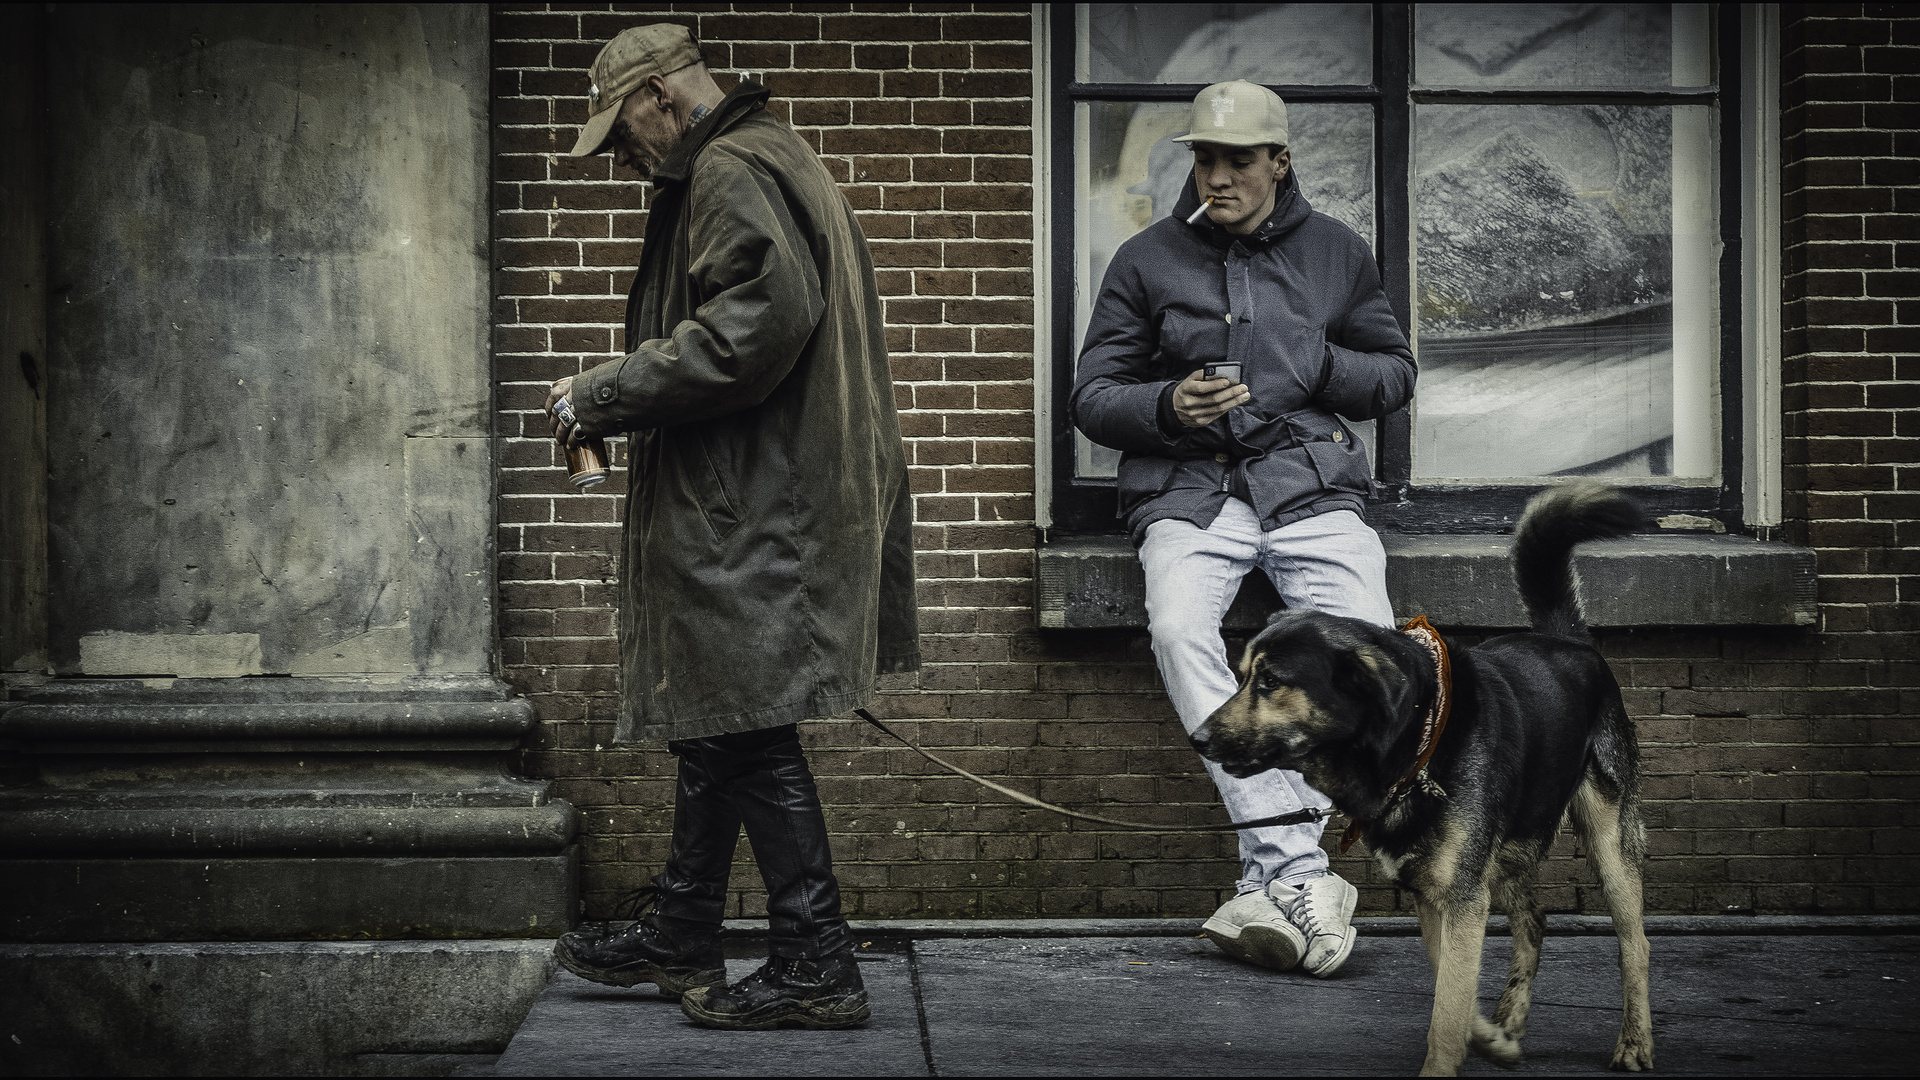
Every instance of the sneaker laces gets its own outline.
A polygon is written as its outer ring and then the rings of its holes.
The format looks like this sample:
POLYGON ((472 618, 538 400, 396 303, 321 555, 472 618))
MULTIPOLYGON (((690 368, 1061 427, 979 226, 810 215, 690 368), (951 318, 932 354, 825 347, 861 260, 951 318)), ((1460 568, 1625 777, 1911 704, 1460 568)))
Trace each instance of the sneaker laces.
POLYGON ((1312 887, 1321 879, 1316 879, 1301 884, 1295 897, 1289 903, 1288 912, 1289 918, 1311 938, 1321 933, 1319 914, 1313 905, 1312 887))

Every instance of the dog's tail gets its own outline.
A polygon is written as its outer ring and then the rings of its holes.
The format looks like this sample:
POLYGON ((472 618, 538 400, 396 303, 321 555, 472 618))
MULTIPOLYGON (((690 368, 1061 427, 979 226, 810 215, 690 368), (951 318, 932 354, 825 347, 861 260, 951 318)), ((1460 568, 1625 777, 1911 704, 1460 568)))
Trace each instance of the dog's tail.
POLYGON ((1514 572, 1534 632, 1586 640, 1589 634, 1579 604, 1571 557, 1573 546, 1584 541, 1624 536, 1645 523, 1644 511, 1615 488, 1587 479, 1550 487, 1530 501, 1518 524, 1512 551, 1514 572))

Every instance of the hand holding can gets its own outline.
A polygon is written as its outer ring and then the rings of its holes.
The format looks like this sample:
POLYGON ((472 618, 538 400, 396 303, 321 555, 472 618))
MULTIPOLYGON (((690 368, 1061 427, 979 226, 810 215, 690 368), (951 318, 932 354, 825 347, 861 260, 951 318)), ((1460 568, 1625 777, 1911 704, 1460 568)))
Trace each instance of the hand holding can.
POLYGON ((568 468, 570 482, 575 488, 584 490, 602 483, 608 478, 610 458, 604 440, 598 438, 580 439, 575 436, 577 418, 567 397, 561 397, 554 403, 552 415, 560 423, 556 437, 564 451, 568 468))

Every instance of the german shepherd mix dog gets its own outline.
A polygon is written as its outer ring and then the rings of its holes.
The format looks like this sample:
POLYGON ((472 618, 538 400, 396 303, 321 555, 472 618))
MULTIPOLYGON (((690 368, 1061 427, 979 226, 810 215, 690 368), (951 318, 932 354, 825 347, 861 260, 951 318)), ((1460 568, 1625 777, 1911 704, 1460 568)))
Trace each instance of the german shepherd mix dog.
POLYGON ((1517 528, 1512 563, 1534 632, 1496 637, 1474 648, 1451 648, 1419 618, 1404 633, 1313 611, 1283 611, 1248 645, 1239 668, 1241 687, 1192 737, 1196 750, 1240 778, 1278 767, 1298 771, 1355 822, 1346 839, 1363 836, 1389 878, 1413 893, 1436 984, 1423 1074, 1455 1074, 1469 1048, 1506 1067, 1518 1064, 1545 918, 1535 892, 1537 865, 1569 817, 1603 888, 1618 939, 1625 1008, 1611 1066, 1639 1072, 1653 1065, 1641 873, 1645 833, 1637 808, 1637 743, 1616 682, 1588 634, 1576 596, 1570 553, 1578 542, 1624 535, 1644 521, 1641 510, 1611 487, 1585 480, 1551 488, 1531 501, 1517 528), (1491 1023, 1477 1012, 1476 995, 1486 921, 1491 908, 1509 913, 1513 948, 1510 974, 1491 1023))

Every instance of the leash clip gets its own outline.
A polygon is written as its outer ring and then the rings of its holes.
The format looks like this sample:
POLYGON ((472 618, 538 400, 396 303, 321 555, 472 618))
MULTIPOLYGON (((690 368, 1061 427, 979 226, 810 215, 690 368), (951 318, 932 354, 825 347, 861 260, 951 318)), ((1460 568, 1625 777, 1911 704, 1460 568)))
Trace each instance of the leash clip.
POLYGON ((1421 789, 1430 795, 1443 799, 1448 798, 1447 794, 1441 786, 1429 776, 1426 766, 1422 766, 1417 775, 1417 782, 1421 789))

